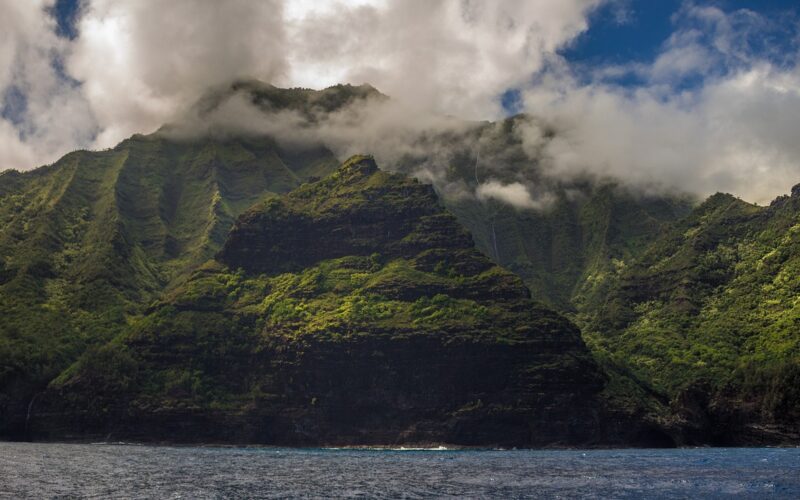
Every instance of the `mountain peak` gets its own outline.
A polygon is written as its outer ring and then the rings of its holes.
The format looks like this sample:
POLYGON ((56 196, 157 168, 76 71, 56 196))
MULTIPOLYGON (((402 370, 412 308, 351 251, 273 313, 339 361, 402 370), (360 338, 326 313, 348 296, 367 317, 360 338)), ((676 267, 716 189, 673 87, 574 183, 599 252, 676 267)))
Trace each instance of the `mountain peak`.
POLYGON ((203 116, 215 111, 233 97, 239 96, 264 111, 296 111, 312 119, 316 114, 333 112, 360 101, 375 99, 382 100, 389 98, 369 84, 354 85, 346 84, 339 84, 319 90, 304 88, 281 88, 256 79, 237 79, 227 85, 210 89, 198 100, 194 107, 197 113, 203 116))
POLYGON ((355 155, 346 160, 338 169, 338 173, 346 175, 353 175, 368 176, 373 174, 379 170, 379 169, 374 159, 371 155, 355 155))

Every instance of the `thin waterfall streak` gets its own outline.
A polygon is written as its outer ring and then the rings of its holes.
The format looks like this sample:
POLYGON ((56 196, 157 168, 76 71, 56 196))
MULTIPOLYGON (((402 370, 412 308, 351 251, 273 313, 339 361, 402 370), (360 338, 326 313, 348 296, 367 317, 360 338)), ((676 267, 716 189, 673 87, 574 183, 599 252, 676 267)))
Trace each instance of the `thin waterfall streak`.
POLYGON ((27 432, 32 411, 32 409, 36 399, 41 393, 38 393, 34 395, 29 403, 27 410, 25 424, 25 428, 26 432, 27 432))
POLYGON ((478 176, 478 167, 480 156, 479 150, 478 152, 477 150, 476 157, 475 165, 474 169, 474 173, 476 184, 476 186, 480 185, 480 182, 478 176))
POLYGON ((495 262, 499 264, 499 254, 497 246, 497 241, 495 229, 495 224, 493 219, 491 223, 492 234, 492 238, 494 254, 495 262))

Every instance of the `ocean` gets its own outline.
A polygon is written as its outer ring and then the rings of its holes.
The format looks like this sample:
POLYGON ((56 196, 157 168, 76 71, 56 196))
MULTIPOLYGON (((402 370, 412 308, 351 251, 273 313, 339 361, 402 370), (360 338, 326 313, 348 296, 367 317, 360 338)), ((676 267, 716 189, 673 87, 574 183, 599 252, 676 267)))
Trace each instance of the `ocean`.
POLYGON ((9 498, 247 498, 325 497, 366 498, 492 497, 507 498, 800 498, 800 449, 753 448, 743 449, 702 448, 698 449, 548 450, 445 450, 295 449, 259 447, 182 447, 105 444, 0 443, 0 497, 9 498))

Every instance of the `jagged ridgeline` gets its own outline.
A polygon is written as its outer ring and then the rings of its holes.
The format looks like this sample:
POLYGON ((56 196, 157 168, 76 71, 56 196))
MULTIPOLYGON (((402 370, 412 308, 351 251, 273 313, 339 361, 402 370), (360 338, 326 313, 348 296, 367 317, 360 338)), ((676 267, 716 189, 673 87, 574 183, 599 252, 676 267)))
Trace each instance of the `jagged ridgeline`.
POLYGON ((474 248, 471 237, 441 205, 432 187, 401 175, 380 171, 370 157, 353 157, 325 179, 303 185, 288 194, 259 203, 239 217, 217 258, 202 266, 114 340, 89 352, 51 384, 35 405, 27 428, 34 435, 48 438, 111 436, 124 439, 164 439, 184 441, 227 441, 284 444, 332 444, 452 443, 470 445, 529 445, 590 443, 599 439, 606 422, 599 394, 605 381, 571 321, 531 300, 520 278, 495 265, 474 248))

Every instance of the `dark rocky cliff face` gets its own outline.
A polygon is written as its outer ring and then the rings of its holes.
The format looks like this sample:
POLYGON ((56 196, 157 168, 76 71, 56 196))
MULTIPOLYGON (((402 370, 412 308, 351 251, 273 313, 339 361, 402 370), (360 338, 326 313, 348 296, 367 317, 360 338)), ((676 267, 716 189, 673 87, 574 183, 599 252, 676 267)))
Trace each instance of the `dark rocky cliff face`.
POLYGON ((295 191, 283 199, 273 199, 244 214, 236 223, 219 255, 219 260, 234 268, 242 268, 251 273, 275 273, 283 271, 297 271, 323 260, 351 255, 368 255, 378 252, 386 258, 413 257, 425 250, 435 250, 440 253, 473 248, 471 238, 440 205, 432 186, 411 182, 395 184, 377 181, 371 186, 368 179, 384 179, 373 160, 365 158, 358 161, 351 161, 328 178, 295 191))
POLYGON ((291 445, 420 444, 531 446, 611 444, 664 444, 663 436, 634 421, 615 418, 598 397, 606 382, 571 322, 531 300, 520 279, 495 265, 474 249, 470 236, 440 206, 432 189, 408 178, 379 171, 370 158, 356 156, 327 178, 253 208, 238 220, 220 254, 111 343, 90 352, 54 382, 32 407, 26 431, 31 438, 102 438, 142 440, 240 442, 291 445))

